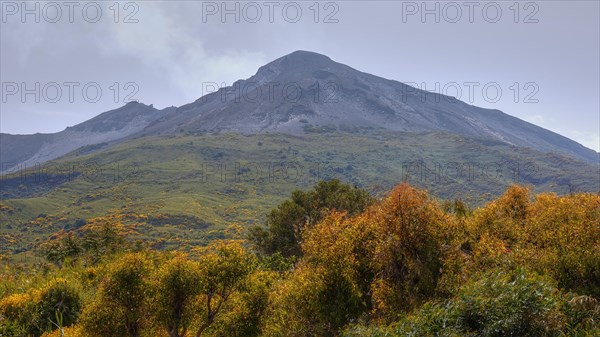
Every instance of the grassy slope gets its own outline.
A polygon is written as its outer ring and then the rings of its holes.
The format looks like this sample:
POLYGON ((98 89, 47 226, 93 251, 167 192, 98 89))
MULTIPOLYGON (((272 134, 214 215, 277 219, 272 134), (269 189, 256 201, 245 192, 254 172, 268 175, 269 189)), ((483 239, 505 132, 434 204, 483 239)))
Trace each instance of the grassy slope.
POLYGON ((130 211, 139 213, 193 216, 192 222, 167 221, 142 228, 141 238, 164 238, 167 247, 180 244, 182 240, 190 244, 201 244, 214 237, 222 236, 222 230, 232 223, 245 225, 262 220, 266 212, 288 196, 295 189, 307 189, 320 179, 337 178, 368 189, 377 194, 404 180, 414 185, 426 188, 434 195, 443 198, 468 195, 472 204, 500 194, 511 183, 534 183, 537 191, 554 191, 567 194, 570 190, 599 191, 597 173, 594 167, 557 156, 495 143, 476 141, 443 134, 405 134, 355 130, 340 132, 323 132, 317 129, 305 137, 271 134, 246 136, 235 134, 207 135, 183 135, 176 137, 150 137, 134 140, 91 154, 80 155, 73 153, 37 171, 36 176, 3 177, 2 202, 4 206, 0 212, 0 253, 30 249, 50 234, 73 223, 77 219, 130 211), (484 177, 480 169, 463 168, 462 176, 457 178, 455 163, 475 163, 487 167, 488 178, 484 177), (422 162, 434 172, 426 174, 416 162, 422 162), (251 169, 244 175, 235 175, 236 162, 239 169, 251 169), (224 164, 229 171, 223 177, 217 167, 224 164), (54 180, 58 171, 63 172, 63 180, 54 180), (288 167, 288 176, 284 177, 281 169, 288 167), (194 226, 194 222, 201 222, 209 226, 194 226), (75 167, 74 172, 65 171, 65 167, 75 167), (514 169, 518 165, 521 170, 516 176, 514 169))

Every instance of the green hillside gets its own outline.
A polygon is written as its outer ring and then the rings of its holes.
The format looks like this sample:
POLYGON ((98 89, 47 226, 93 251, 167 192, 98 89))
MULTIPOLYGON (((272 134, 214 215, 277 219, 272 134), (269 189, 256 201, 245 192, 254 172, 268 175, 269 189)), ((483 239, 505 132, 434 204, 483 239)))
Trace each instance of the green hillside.
POLYGON ((473 205, 477 205, 498 195, 512 183, 533 184, 536 192, 553 191, 561 194, 578 191, 598 192, 597 168, 560 156, 488 141, 468 139, 442 133, 408 134, 378 131, 371 129, 336 130, 308 126, 304 137, 279 134, 242 135, 238 134, 182 134, 178 136, 139 138, 101 149, 82 148, 60 159, 35 168, 2 175, 0 218, 0 246, 4 255, 32 256, 37 245, 59 230, 73 229, 87 220, 102 216, 126 216, 124 221, 139 223, 140 239, 161 238, 161 247, 204 244, 212 239, 224 237, 223 229, 232 224, 248 225, 263 221, 265 213, 279 203, 295 189, 307 189, 319 181, 335 178, 366 189, 377 197, 400 181, 407 181, 441 199, 460 198, 473 205))

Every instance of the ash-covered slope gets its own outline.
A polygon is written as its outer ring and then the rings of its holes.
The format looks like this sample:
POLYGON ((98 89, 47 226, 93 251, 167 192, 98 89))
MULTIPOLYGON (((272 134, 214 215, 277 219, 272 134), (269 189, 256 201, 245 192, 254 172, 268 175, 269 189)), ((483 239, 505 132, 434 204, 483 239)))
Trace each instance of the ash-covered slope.
POLYGON ((24 169, 59 157, 84 146, 93 145, 99 145, 115 141, 136 133, 148 126, 151 122, 175 108, 169 108, 162 110, 158 110, 153 107, 135 102, 131 102, 120 108, 103 113, 89 120, 59 132, 51 134, 20 135, 0 134, 0 154, 2 165, 0 171, 6 171, 12 169, 24 169))
POLYGON ((237 81, 234 85, 204 96, 194 102, 178 108, 172 107, 161 110, 135 102, 104 113, 83 123, 54 134, 16 135, 0 134, 0 171, 6 171, 14 167, 30 167, 59 157, 84 146, 91 150, 124 140, 146 136, 179 134, 183 132, 203 133, 230 132, 253 134, 270 132, 292 134, 301 134, 316 127, 359 128, 375 128, 412 133, 431 132, 444 132, 489 142, 501 142, 520 147, 528 147, 539 151, 564 154, 587 163, 598 163, 599 154, 563 136, 495 110, 479 108, 449 97, 426 92, 401 83, 361 72, 317 53, 297 51, 263 66, 250 79, 237 81))
POLYGON ((372 127, 405 132, 417 132, 440 131, 453 133, 468 137, 494 140, 517 146, 533 148, 540 151, 562 153, 581 160, 597 163, 598 153, 560 135, 499 111, 476 107, 446 96, 425 92, 405 84, 361 72, 316 53, 297 51, 261 67, 255 75, 248 79, 238 81, 231 86, 204 96, 192 103, 183 106, 157 120, 144 130, 143 134, 174 134, 187 131, 198 132, 214 132, 229 131, 249 134, 266 132, 301 133, 308 126, 372 127))

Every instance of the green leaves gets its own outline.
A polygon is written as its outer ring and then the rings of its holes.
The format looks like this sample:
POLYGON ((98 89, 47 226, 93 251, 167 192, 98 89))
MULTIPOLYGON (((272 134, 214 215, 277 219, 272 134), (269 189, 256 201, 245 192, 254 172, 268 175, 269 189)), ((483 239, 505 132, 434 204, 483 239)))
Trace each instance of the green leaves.
POLYGON ((374 200, 366 191, 351 186, 334 179, 330 181, 322 181, 317 184, 312 191, 306 192, 297 190, 292 193, 291 199, 285 201, 267 215, 266 230, 259 227, 253 227, 250 231, 250 238, 260 253, 269 255, 279 253, 286 257, 301 256, 300 242, 305 229, 310 228, 320 221, 331 211, 346 212, 350 215, 358 214, 367 208, 374 200))
POLYGON ((42 288, 36 289, 31 289, 25 293, 11 295, 0 300, 0 333, 10 336, 12 332, 16 335, 28 335, 39 336, 46 331, 51 331, 57 328, 57 324, 64 326, 72 325, 76 322, 80 314, 82 306, 82 300, 79 289, 64 279, 59 278, 47 282, 42 288), (58 322, 57 317, 61 317, 61 322, 58 322))
POLYGON ((491 337, 516 336, 563 336, 567 329, 569 319, 563 309, 567 296, 556 289, 551 280, 521 269, 508 271, 484 273, 461 287, 456 295, 445 301, 431 301, 387 327, 376 327, 366 328, 354 327, 347 330, 345 336, 363 336, 468 336, 491 337))
POLYGON ((193 262, 183 255, 179 254, 174 257, 164 262, 157 271, 154 276, 155 282, 153 287, 154 291, 154 296, 152 304, 157 324, 161 326, 166 330, 170 337, 178 337, 185 336, 195 316, 195 313, 198 308, 195 304, 195 300, 201 290, 201 275, 197 263, 193 262))

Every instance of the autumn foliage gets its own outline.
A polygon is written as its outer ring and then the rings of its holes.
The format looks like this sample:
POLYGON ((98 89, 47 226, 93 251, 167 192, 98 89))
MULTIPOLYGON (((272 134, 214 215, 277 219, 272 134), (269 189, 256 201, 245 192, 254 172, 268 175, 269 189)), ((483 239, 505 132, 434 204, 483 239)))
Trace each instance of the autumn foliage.
POLYGON ((385 198, 375 201, 355 189, 337 182, 322 185, 311 192, 296 193, 269 215, 266 230, 253 229, 248 242, 241 237, 215 241, 206 247, 196 247, 186 252, 158 251, 127 239, 130 234, 118 224, 115 231, 100 222, 80 236, 64 233, 46 244, 46 256, 55 266, 17 276, 8 269, 1 273, 12 283, 30 280, 26 287, 15 287, 0 281, 0 334, 5 336, 197 336, 591 336, 600 334, 600 197, 596 194, 574 194, 562 196, 549 193, 533 195, 527 186, 512 186, 499 198, 479 208, 472 209, 460 201, 441 202, 406 184, 397 185, 385 198), (344 197, 335 201, 336 192, 344 197))

